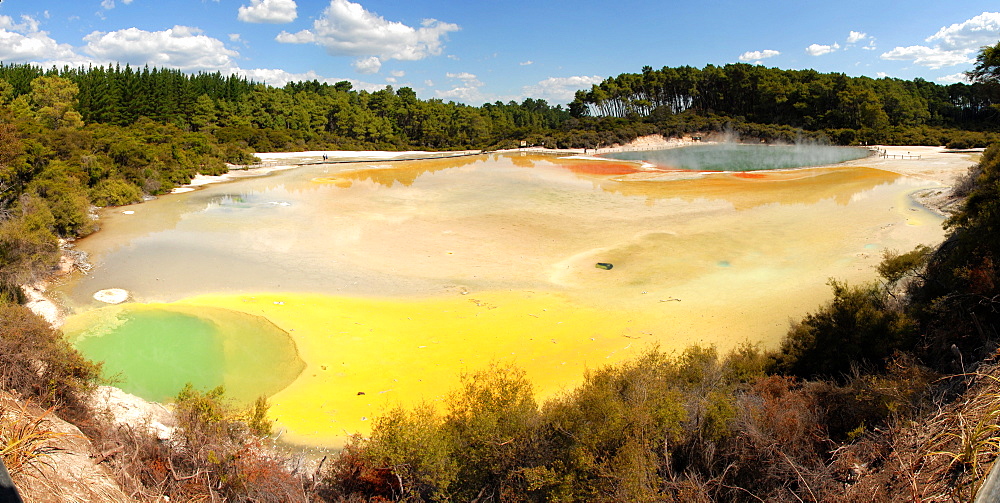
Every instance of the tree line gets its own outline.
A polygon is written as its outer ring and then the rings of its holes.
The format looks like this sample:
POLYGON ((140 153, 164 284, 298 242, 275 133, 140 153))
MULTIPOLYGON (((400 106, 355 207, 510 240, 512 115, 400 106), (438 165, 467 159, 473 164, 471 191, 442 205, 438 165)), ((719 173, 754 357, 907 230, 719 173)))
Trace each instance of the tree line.
POLYGON ((395 89, 389 86, 373 92, 357 90, 347 81, 330 84, 316 81, 294 82, 278 89, 236 75, 224 76, 219 73, 185 74, 177 70, 150 68, 134 69, 129 66, 42 69, 31 65, 14 64, 0 66, 0 78, 8 82, 15 107, 24 108, 30 99, 32 80, 45 76, 66 79, 77 86, 75 108, 85 123, 129 126, 143 118, 176 126, 184 130, 217 132, 226 138, 241 141, 258 151, 316 148, 447 149, 483 148, 522 138, 527 134, 556 129, 569 117, 568 109, 529 97, 522 102, 495 102, 476 107, 436 99, 420 100, 410 87, 395 89))
POLYGON ((717 115, 742 118, 749 122, 765 124, 783 124, 810 130, 829 128, 882 129, 891 126, 933 126, 977 130, 994 127, 1000 96, 993 87, 982 83, 940 85, 918 78, 911 81, 892 78, 849 77, 841 73, 821 73, 814 70, 786 70, 742 63, 720 66, 708 65, 701 69, 688 66, 655 70, 648 65, 639 73, 624 73, 577 92, 570 109, 574 116, 646 117, 681 113, 690 110, 700 115, 717 115))
POLYGON ((32 80, 41 77, 60 77, 76 84, 75 109, 84 123, 129 126, 143 119, 174 126, 184 131, 207 132, 227 143, 237 142, 253 151, 320 149, 487 149, 516 147, 522 142, 564 148, 596 147, 624 143, 644 134, 674 135, 727 130, 762 140, 788 141, 803 137, 839 144, 879 143, 984 146, 997 135, 999 92, 982 82, 940 85, 921 79, 850 77, 840 73, 821 73, 814 70, 785 70, 741 63, 721 66, 645 68, 639 73, 625 73, 578 92, 567 108, 531 98, 473 106, 437 99, 420 100, 410 87, 357 90, 347 80, 332 84, 315 81, 292 82, 279 89, 235 75, 215 73, 184 74, 178 70, 123 66, 47 69, 21 64, 0 65, 0 78, 11 84, 8 93, 13 106, 24 110, 29 104, 32 80))

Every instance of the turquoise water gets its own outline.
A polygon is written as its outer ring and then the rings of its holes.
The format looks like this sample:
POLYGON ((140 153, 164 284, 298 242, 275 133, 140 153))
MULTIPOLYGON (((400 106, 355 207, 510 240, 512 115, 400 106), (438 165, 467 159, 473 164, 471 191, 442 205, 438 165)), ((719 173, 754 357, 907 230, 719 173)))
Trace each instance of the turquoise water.
POLYGON ((129 305, 93 310, 66 326, 66 334, 79 350, 90 359, 103 362, 103 375, 125 391, 149 400, 167 401, 175 397, 182 387, 189 382, 197 389, 206 390, 221 386, 226 387, 226 396, 246 404, 259 396, 270 396, 284 388, 296 378, 304 367, 294 344, 286 333, 262 317, 222 309, 160 305, 129 305))
POLYGON ((833 164, 868 156, 868 151, 861 148, 809 145, 805 146, 796 145, 786 146, 727 144, 712 144, 659 150, 608 153, 601 156, 614 159, 644 161, 663 168, 702 171, 745 171, 782 169, 833 164))

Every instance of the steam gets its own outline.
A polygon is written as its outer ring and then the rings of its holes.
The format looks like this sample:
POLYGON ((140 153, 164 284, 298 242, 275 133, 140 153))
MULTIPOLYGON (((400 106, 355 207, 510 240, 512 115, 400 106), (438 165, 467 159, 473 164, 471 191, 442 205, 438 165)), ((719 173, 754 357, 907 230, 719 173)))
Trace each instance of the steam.
POLYGON ((868 154, 866 150, 859 148, 831 146, 812 141, 785 145, 762 145, 728 142, 660 150, 608 153, 606 157, 624 160, 642 160, 662 168, 698 171, 746 171, 783 169, 834 164, 863 157, 868 154))

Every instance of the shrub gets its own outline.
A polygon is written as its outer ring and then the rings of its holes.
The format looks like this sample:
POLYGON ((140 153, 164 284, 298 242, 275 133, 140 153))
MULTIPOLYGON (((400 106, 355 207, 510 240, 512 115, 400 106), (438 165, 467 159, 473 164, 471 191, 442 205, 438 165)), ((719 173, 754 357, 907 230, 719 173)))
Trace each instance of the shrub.
POLYGON ((91 199, 93 203, 98 206, 118 206, 130 204, 142 201, 142 191, 136 186, 122 179, 103 179, 91 191, 91 199))
POLYGON ((26 398, 33 398, 45 407, 60 406, 72 413, 79 413, 84 410, 85 397, 91 390, 99 376, 100 366, 87 360, 66 342, 58 331, 52 329, 48 324, 25 307, 6 303, 0 303, 0 388, 17 392, 26 398))
POLYGON ((831 279, 834 299, 816 312, 808 314, 802 321, 793 324, 778 350, 773 355, 776 370, 781 373, 802 377, 828 376, 842 379, 857 366, 878 366, 896 350, 913 344, 916 333, 916 323, 905 314, 890 308, 887 302, 887 294, 875 284, 852 286, 831 279))

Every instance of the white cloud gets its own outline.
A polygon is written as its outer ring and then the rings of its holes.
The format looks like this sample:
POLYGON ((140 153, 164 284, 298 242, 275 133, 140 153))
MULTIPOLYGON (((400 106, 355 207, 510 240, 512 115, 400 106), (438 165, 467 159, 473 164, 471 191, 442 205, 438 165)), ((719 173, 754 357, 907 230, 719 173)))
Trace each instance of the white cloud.
POLYGON ((406 72, 401 70, 395 70, 389 73, 392 77, 399 78, 406 76, 406 72))
POLYGON ((742 61, 754 61, 758 62, 764 59, 777 56, 781 54, 779 51, 775 50, 768 49, 761 51, 749 51, 745 52, 738 57, 742 61))
MULTIPOLYGON (((107 10, 114 9, 116 5, 116 0, 102 0, 101 4, 102 8, 107 10)), ((122 3, 127 5, 132 3, 133 0, 122 0, 122 3)))
POLYGON ((889 76, 886 72, 877 72, 876 75, 879 78, 885 78, 889 76))
POLYGON ((530 60, 522 62, 520 62, 519 65, 522 66, 528 66, 533 64, 534 62, 530 60))
POLYGON ((917 65, 926 66, 932 69, 939 69, 944 67, 970 63, 974 61, 969 55, 972 51, 964 50, 944 50, 939 47, 913 46, 906 47, 897 47, 892 50, 882 54, 880 57, 885 60, 912 61, 917 65))
MULTIPOLYGON (((331 0, 321 17, 313 22, 312 29, 302 30, 296 33, 281 32, 275 39, 283 43, 313 43, 323 47, 332 56, 357 56, 363 58, 377 57, 380 61, 390 59, 411 61, 441 54, 444 40, 448 33, 460 29, 458 25, 425 18, 418 29, 399 22, 388 21, 382 17, 365 9, 359 4, 344 0, 331 0)), ((370 64, 356 62, 354 67, 371 68, 370 64)))
POLYGON ((466 72, 454 73, 448 72, 450 73, 446 73, 446 77, 463 81, 471 85, 475 85, 479 86, 483 85, 478 79, 476 75, 466 72))
POLYGON ((449 72, 445 77, 460 81, 460 83, 451 89, 447 90, 439 90, 435 91, 437 98, 457 100, 469 104, 480 103, 488 101, 488 96, 480 92, 480 88, 485 85, 476 75, 466 72, 453 73, 449 72))
POLYGON ((241 6, 238 10, 238 20, 250 23, 289 23, 297 18, 297 6, 295 0, 251 0, 250 6, 241 6))
POLYGON ((837 42, 831 45, 812 44, 805 49, 806 53, 807 53, 813 56, 819 56, 831 53, 836 51, 840 49, 840 46, 837 42))
POLYGON ((940 47, 945 50, 977 50, 982 46, 995 44, 1000 34, 1000 12, 985 12, 964 22, 941 28, 938 32, 924 40, 928 42, 940 41, 940 47))
POLYGON ((985 12, 966 21, 941 28, 933 35, 924 40, 930 43, 938 42, 932 46, 915 45, 906 47, 897 47, 881 55, 882 59, 890 60, 911 61, 915 64, 935 69, 974 62, 974 56, 982 46, 996 44, 1000 30, 1000 12, 985 12))
POLYGON ((176 26, 168 30, 152 32, 131 28, 110 32, 92 32, 83 39, 88 43, 82 50, 99 60, 132 64, 137 66, 149 64, 150 66, 181 69, 187 71, 206 71, 227 70, 235 67, 234 59, 240 55, 235 51, 226 48, 222 41, 202 34, 200 29, 183 26, 176 26))
POLYGON ((7 63, 20 62, 33 62, 53 60, 59 60, 75 62, 81 59, 75 52, 72 46, 56 42, 47 32, 39 30, 39 23, 29 16, 22 16, 20 23, 15 22, 13 18, 6 16, 0 16, 0 60, 7 63))
POLYGON ((938 83, 944 85, 952 84, 961 82, 964 83, 970 83, 965 73, 963 72, 947 75, 933 79, 938 83))
POLYGON ((282 87, 291 82, 299 82, 316 80, 321 83, 332 84, 345 80, 351 83, 354 89, 371 91, 375 91, 385 88, 384 84, 378 84, 344 78, 327 78, 323 77, 311 70, 304 73, 292 73, 279 69, 254 69, 246 70, 238 69, 233 72, 245 76, 249 79, 256 82, 262 82, 275 87, 282 87))
POLYGON ((847 39, 847 43, 854 44, 867 38, 867 34, 863 32, 850 31, 849 35, 847 39))
POLYGON ((380 59, 375 56, 370 56, 372 57, 357 59, 352 65, 358 73, 365 74, 372 74, 377 73, 380 69, 382 64, 380 59))
POLYGON ((470 86, 458 86, 451 89, 442 91, 442 90, 435 91, 436 98, 447 99, 457 101, 468 104, 476 104, 488 101, 488 99, 480 92, 478 87, 470 86))
POLYGON ((527 96, 541 98, 553 103, 568 103, 574 99, 576 90, 589 89, 593 84, 598 84, 604 80, 603 76, 589 76, 551 77, 537 83, 538 84, 523 87, 523 93, 527 96))

